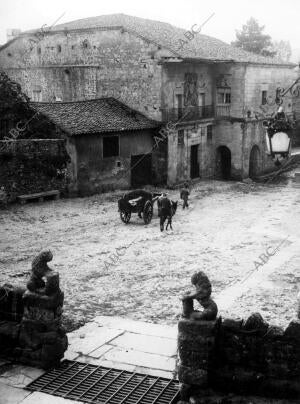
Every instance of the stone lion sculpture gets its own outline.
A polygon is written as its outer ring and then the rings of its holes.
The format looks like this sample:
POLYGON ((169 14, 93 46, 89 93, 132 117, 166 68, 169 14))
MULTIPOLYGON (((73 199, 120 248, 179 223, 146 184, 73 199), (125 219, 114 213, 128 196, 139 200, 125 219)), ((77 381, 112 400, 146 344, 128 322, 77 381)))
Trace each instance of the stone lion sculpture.
POLYGON ((207 276, 204 272, 200 271, 192 275, 191 279, 191 283, 195 286, 196 291, 185 294, 182 298, 183 306, 183 317, 188 318, 194 320, 201 320, 210 321, 215 320, 218 312, 217 304, 211 299, 212 286, 207 276), (194 310, 193 301, 194 299, 198 301, 203 308, 203 311, 194 310))

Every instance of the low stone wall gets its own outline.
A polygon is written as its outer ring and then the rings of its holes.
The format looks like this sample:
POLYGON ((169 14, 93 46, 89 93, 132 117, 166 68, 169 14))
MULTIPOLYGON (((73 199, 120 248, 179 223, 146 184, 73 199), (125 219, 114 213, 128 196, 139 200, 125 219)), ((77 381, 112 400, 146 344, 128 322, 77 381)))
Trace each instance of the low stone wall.
POLYGON ((70 161, 65 146, 65 140, 59 139, 22 139, 20 140, 0 141, 0 190, 3 186, 7 198, 7 202, 15 201, 18 195, 36 193, 55 189, 65 193, 67 185, 66 165, 70 161))
POLYGON ((182 385, 183 399, 187 399, 200 389, 209 387, 229 392, 288 398, 300 398, 300 320, 292 321, 285 330, 284 329, 267 324, 260 315, 256 313, 250 316, 246 321, 220 318, 214 321, 199 321, 183 319, 178 322, 178 344, 179 361, 178 375, 182 385))
POLYGON ((28 289, 6 285, 0 287, 0 352, 1 356, 29 365, 41 367, 46 369, 50 367, 58 365, 60 361, 63 357, 68 345, 66 333, 61 324, 61 319, 63 307, 64 294, 59 287, 59 277, 58 273, 51 270, 43 263, 38 262, 38 265, 33 264, 32 276, 27 285, 28 289), (46 276, 46 283, 41 279, 46 276))

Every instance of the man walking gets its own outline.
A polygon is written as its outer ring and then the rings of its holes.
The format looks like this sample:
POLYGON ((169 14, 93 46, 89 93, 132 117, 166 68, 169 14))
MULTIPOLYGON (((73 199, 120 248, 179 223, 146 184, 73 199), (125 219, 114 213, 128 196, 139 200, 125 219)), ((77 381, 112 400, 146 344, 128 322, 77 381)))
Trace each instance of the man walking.
POLYGON ((180 197, 183 201, 183 209, 188 208, 188 198, 190 193, 189 189, 188 184, 186 181, 184 184, 184 188, 182 189, 180 193, 180 197))

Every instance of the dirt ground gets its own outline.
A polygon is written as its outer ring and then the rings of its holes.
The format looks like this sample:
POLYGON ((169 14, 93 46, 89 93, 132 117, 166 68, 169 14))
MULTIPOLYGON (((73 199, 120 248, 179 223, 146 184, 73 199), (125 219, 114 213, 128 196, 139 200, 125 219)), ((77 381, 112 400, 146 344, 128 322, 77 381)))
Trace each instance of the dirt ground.
MULTIPOLYGON (((300 188, 295 187, 291 179, 275 185, 247 184, 235 182, 202 181, 192 188, 190 208, 184 211, 180 205, 173 221, 173 231, 160 233, 156 207, 152 222, 147 226, 134 214, 128 226, 121 222, 117 210, 117 201, 122 193, 117 192, 89 197, 12 206, 7 210, 0 211, 0 283, 25 284, 33 257, 43 249, 51 249, 54 255, 51 267, 60 272, 61 286, 65 293, 64 322, 69 330, 75 328, 98 315, 115 315, 159 323, 175 324, 181 312, 180 296, 187 290, 191 290, 190 277, 196 270, 203 270, 208 274, 213 286, 213 294, 216 299, 233 285, 243 285, 244 292, 238 293, 228 307, 218 307, 222 316, 246 317, 254 311, 260 311, 266 320, 278 325, 286 326, 296 315, 296 297, 300 283, 300 251, 299 246, 300 188), (262 264, 260 257, 266 250, 274 252, 266 265, 262 264), (245 287, 249 279, 257 281, 254 286, 245 287), (271 267, 267 276, 262 275, 267 267, 271 267), (115 263, 109 264, 115 253, 115 263)), ((168 191, 172 199, 178 199, 178 191, 168 191)))

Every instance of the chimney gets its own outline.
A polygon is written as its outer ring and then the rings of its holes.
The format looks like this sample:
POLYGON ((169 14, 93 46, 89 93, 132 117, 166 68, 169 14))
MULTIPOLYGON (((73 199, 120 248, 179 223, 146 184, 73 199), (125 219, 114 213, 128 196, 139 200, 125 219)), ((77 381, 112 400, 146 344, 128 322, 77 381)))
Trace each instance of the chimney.
POLYGON ((7 42, 20 35, 21 34, 21 30, 19 29, 7 29, 6 33, 7 37, 7 42))

